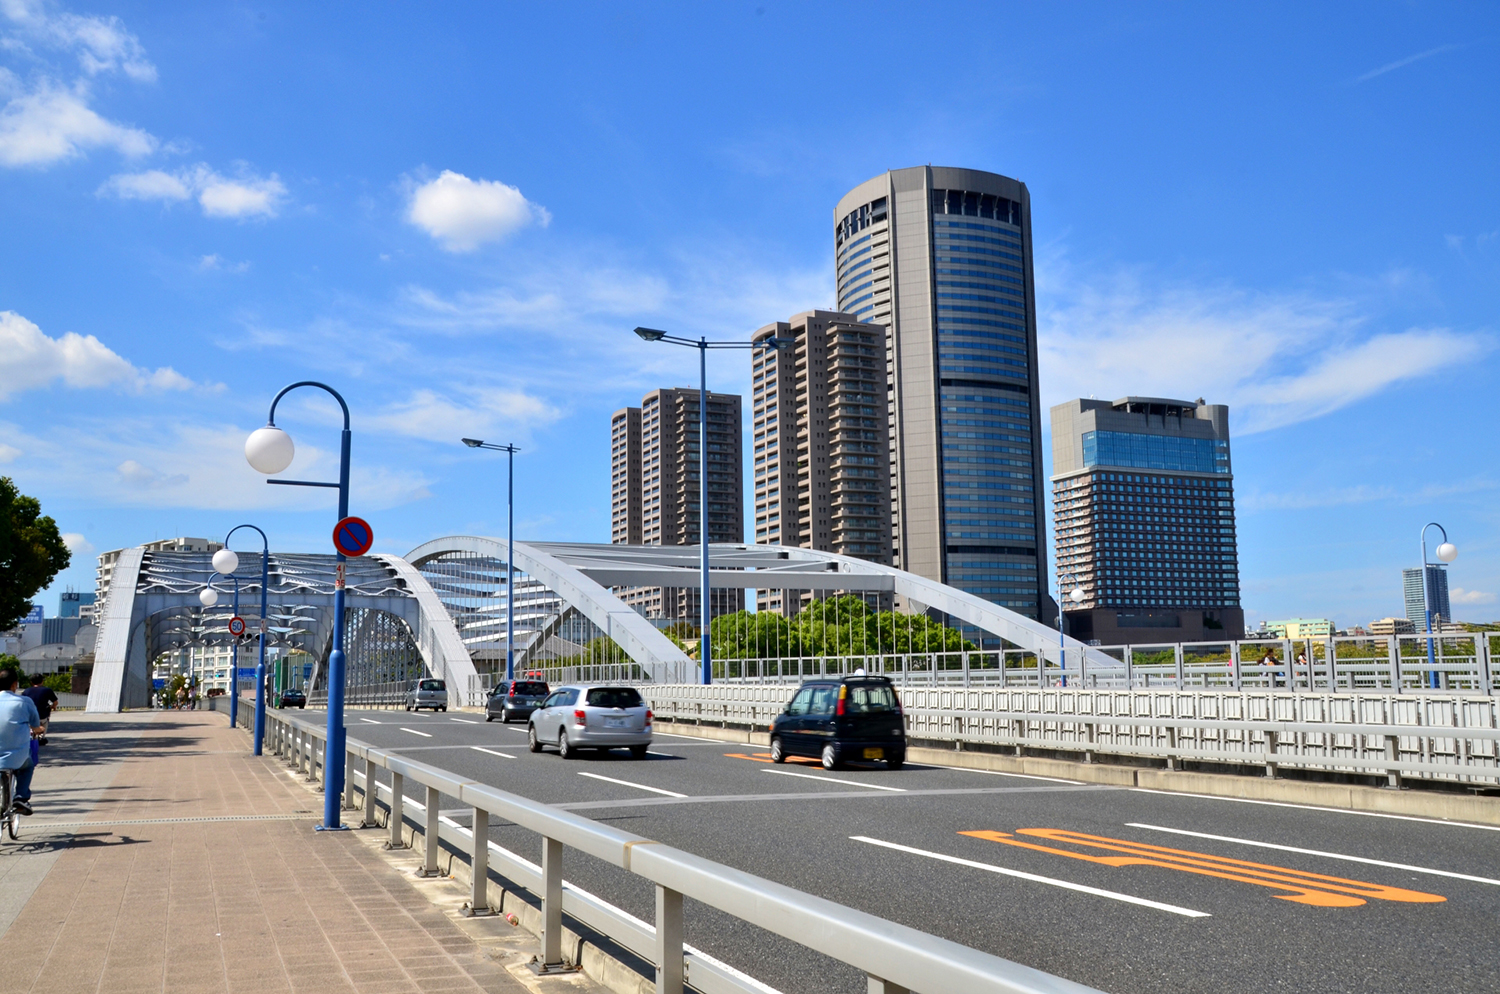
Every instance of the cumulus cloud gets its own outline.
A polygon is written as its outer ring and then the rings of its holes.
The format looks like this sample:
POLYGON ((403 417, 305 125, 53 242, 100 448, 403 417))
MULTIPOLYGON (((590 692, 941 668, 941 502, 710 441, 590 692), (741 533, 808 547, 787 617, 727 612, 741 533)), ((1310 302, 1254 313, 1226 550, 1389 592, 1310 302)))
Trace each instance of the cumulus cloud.
POLYGON ((83 533, 68 532, 61 535, 62 540, 70 552, 81 555, 86 555, 95 551, 95 546, 87 541, 83 533))
POLYGON ((407 217, 409 222, 424 230, 449 252, 466 252, 476 250, 482 244, 503 239, 515 231, 532 223, 546 226, 552 218, 546 209, 527 200, 518 189, 498 181, 476 180, 446 169, 435 179, 415 187, 410 194, 407 217))
POLYGON ((92 148, 112 148, 129 158, 144 155, 155 149, 156 140, 146 132, 107 120, 88 106, 86 89, 81 86, 68 89, 45 80, 33 91, 11 99, 0 111, 0 165, 15 167, 42 167, 75 157, 92 148))
POLYGON ((111 176, 96 192, 100 196, 114 196, 121 199, 178 202, 196 198, 205 216, 239 219, 276 216, 287 192, 276 173, 262 178, 243 168, 236 178, 225 177, 207 165, 201 164, 173 173, 157 170, 111 176))
POLYGON ((188 389, 194 384, 168 367, 152 370, 138 368, 103 344, 94 335, 82 336, 70 331, 55 339, 48 336, 34 323, 14 312, 0 312, 0 401, 29 389, 41 388, 59 379, 69 387, 80 388, 121 387, 137 391, 188 389))
POLYGON ((0 0, 0 13, 12 27, 9 41, 71 51, 77 56, 82 70, 90 76, 119 70, 135 80, 146 82, 156 80, 156 68, 146 57, 144 49, 136 36, 126 30, 118 17, 85 16, 54 11, 52 5, 41 0, 0 0))
POLYGON ((1466 589, 1459 587, 1453 587, 1450 592, 1450 600, 1454 603, 1473 605, 1495 603, 1497 598, 1494 593, 1466 589))
POLYGON ((1488 336, 1437 327, 1370 334, 1365 327, 1370 321, 1353 302, 1296 294, 1252 293, 1229 286, 1153 286, 1137 274, 1121 273, 1102 279, 1077 278, 1065 263, 1049 267, 1057 276, 1040 288, 1039 341, 1042 380, 1053 404, 1077 396, 1119 397, 1128 394, 1204 398, 1236 408, 1236 434, 1254 433, 1319 417, 1404 382, 1477 358, 1494 348, 1488 336))

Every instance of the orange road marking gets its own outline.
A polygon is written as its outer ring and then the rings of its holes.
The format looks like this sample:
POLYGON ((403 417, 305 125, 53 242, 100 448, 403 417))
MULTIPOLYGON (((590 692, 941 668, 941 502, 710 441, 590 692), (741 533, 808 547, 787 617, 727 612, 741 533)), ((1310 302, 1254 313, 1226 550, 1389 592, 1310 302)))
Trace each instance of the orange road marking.
POLYGON ((965 831, 958 834, 1117 867, 1136 865, 1161 867, 1289 891, 1275 896, 1279 899, 1321 907, 1352 907, 1366 904, 1366 898, 1405 903, 1440 903, 1447 899, 1438 895, 1235 859, 1058 829, 1028 828, 1017 830, 1016 834, 1077 846, 1126 854, 1122 856, 1099 856, 1023 841, 1010 833, 994 831, 965 831))
MULTIPOLYGON (((769 753, 753 755, 740 753, 722 754, 727 758, 734 758, 765 763, 772 763, 769 753)), ((788 756, 784 759, 789 763, 808 764, 821 766, 821 761, 805 757, 788 756)))

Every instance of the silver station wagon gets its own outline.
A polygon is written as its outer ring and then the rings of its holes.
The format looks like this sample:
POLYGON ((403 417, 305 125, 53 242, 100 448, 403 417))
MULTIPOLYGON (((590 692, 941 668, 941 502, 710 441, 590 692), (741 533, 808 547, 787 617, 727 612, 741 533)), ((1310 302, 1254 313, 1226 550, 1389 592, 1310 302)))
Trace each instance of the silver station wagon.
POLYGON ((644 759, 652 739, 652 714, 636 688, 619 686, 574 686, 555 688, 530 716, 528 731, 529 749, 538 753, 546 746, 555 746, 563 758, 575 758, 582 749, 606 750, 614 748, 628 748, 634 758, 644 759))
POLYGON ((418 711, 424 708, 430 708, 435 711, 447 711, 448 695, 445 681, 441 679, 427 678, 418 681, 406 695, 405 706, 407 711, 418 711))

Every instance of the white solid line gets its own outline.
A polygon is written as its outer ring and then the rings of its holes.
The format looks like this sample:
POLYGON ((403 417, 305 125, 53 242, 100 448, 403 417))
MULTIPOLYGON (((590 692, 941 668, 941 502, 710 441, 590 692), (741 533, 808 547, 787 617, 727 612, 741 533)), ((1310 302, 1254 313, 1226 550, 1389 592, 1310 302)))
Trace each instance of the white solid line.
POLYGON ((579 775, 590 778, 635 788, 675 798, 684 798, 688 795, 632 782, 583 771, 579 771, 579 775))
POLYGON ((418 730, 402 726, 400 730, 404 731, 424 737, 434 737, 429 733, 423 732, 418 730))
POLYGON ((1009 876, 1142 906, 1190 917, 1212 917, 1209 913, 1194 910, 1088 886, 943 854, 915 848, 862 836, 851 836, 852 840, 1009 876))
POLYGON ((1000 771, 951 766, 928 763, 910 764, 909 768, 921 766, 929 766, 941 769, 985 774, 1055 782, 1073 785, 1085 785, 1085 782, 1074 780, 1036 775, 1030 775, 1000 771))
POLYGON ((1292 808, 1417 822, 1429 824, 1478 829, 1500 832, 1500 826, 1483 825, 1473 823, 1366 811, 1282 802, 1174 791, 1167 791, 1145 788, 1126 788, 1133 791, 1171 796, 1285 807, 1292 808))
POLYGON ((478 724, 482 722, 472 720, 457 718, 455 717, 448 720, 461 723, 474 724, 478 724))
POLYGON ((1125 823, 1130 827, 1243 845, 1329 858, 1385 867, 1500 886, 1500 880, 1418 866, 1330 852, 1190 831, 1140 823, 1125 823))
POLYGON ((377 724, 381 724, 381 722, 365 718, 361 718, 358 720, 368 723, 377 724))
POLYGON ((881 790, 892 792, 906 792, 905 788, 898 788, 809 774, 793 772, 787 770, 767 769, 762 772, 803 778, 823 782, 829 782, 865 788, 881 790))
POLYGON ((469 747, 475 751, 503 758, 510 759, 516 759, 516 756, 499 752, 476 746, 469 747))
POLYGON ((725 745, 744 745, 747 743, 739 743, 722 740, 686 735, 678 733, 666 733, 656 732, 655 735, 672 738, 687 739, 693 741, 725 745))

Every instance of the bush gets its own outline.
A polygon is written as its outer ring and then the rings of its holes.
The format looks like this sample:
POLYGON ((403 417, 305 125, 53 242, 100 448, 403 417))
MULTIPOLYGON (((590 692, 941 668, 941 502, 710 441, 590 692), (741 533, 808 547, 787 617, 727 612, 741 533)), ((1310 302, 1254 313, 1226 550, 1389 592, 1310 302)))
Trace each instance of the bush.
POLYGON ((72 686, 72 678, 70 673, 56 673, 45 676, 44 685, 56 693, 70 693, 72 686))

